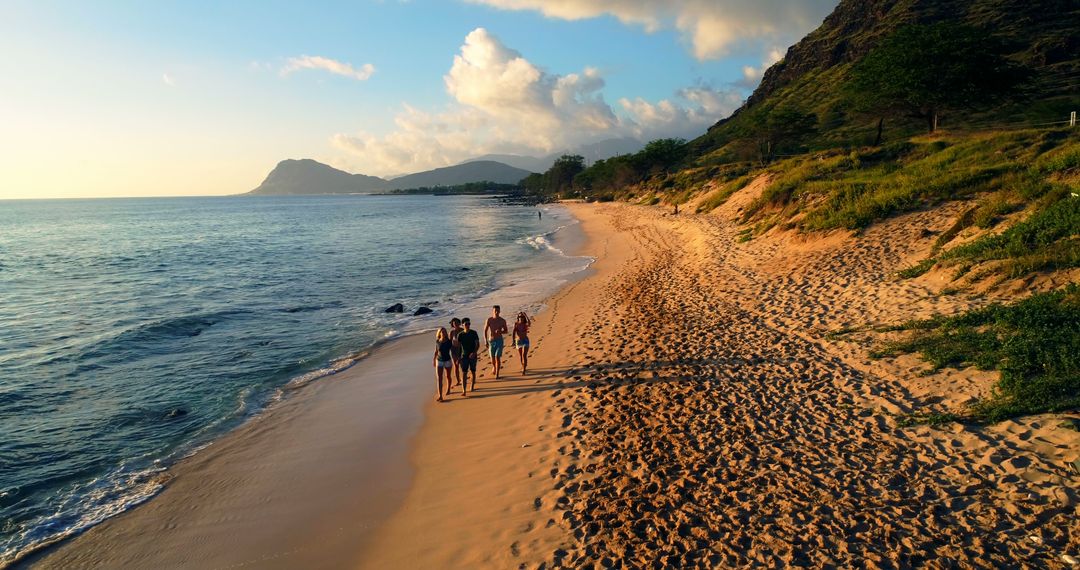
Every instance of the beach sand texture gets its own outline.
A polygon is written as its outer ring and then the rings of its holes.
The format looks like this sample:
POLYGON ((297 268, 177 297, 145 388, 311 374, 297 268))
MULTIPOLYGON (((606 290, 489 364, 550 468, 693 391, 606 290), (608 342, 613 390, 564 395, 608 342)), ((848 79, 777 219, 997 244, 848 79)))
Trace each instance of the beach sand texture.
MULTIPOLYGON (((830 331, 953 312, 989 299, 936 294, 943 284, 927 279, 900 282, 891 276, 927 250, 933 238, 919 232, 947 227, 956 208, 910 214, 876 225, 857 238, 840 232, 811 238, 783 232, 739 244, 731 212, 761 185, 750 185, 712 216, 669 216, 666 210, 621 204, 571 205, 587 236, 582 253, 598 258, 587 276, 556 294, 533 324, 531 373, 523 378, 513 355, 506 358, 504 381, 482 375, 478 393, 442 404, 429 403, 410 452, 411 468, 396 473, 405 489, 391 501, 394 513, 371 535, 347 523, 351 513, 371 513, 338 481, 317 488, 326 499, 309 512, 298 497, 272 497, 240 514, 306 549, 280 558, 239 534, 210 533, 196 551, 214 550, 251 567, 473 568, 630 567, 1068 567, 1061 554, 1080 555, 1078 476, 1067 464, 1080 456, 1078 433, 1061 427, 1063 415, 1037 416, 990 426, 899 427, 897 413, 953 407, 984 394, 995 377, 985 372, 948 370, 932 373, 915 357, 870 361, 867 349, 881 338, 867 332, 831 338, 830 331), (296 532, 333 527, 345 537, 322 549, 296 532)), ((237 511, 214 492, 202 492, 194 477, 216 481, 251 464, 275 474, 266 454, 277 448, 265 437, 266 448, 210 454, 178 469, 177 481, 149 504, 97 527, 45 559, 44 568, 89 561, 136 561, 116 554, 136 546, 185 551, 194 534, 173 535, 185 509, 226 520, 237 511)), ((432 395, 427 337, 397 354, 411 365, 383 373, 422 385, 411 399, 417 409, 432 395)), ((304 469, 346 472, 359 467, 344 449, 323 455, 304 469)), ((328 384, 345 387, 365 381, 364 362, 328 384)), ((173 553, 171 561, 215 568, 224 560, 173 553)), ((348 426, 318 431, 331 442, 342 442, 348 426)), ((246 479, 236 478, 228 493, 254 495, 246 479)))
POLYGON ((1067 466, 1080 452, 1077 432, 1059 427, 1061 416, 1033 417, 992 426, 898 427, 895 413, 958 404, 984 393, 995 377, 975 370, 931 373, 913 357, 871 362, 867 337, 826 340, 828 331, 954 311, 985 300, 936 295, 934 283, 897 281, 890 276, 930 245, 919 230, 947 228, 952 210, 911 214, 876 226, 856 239, 840 233, 812 239, 783 234, 738 245, 730 216, 670 216, 658 209, 621 205, 574 205, 589 240, 585 253, 599 257, 591 276, 555 297, 538 323, 533 375, 498 384, 484 383, 479 399, 431 409, 413 455, 418 474, 404 506, 381 531, 362 565, 367 568, 526 567, 911 567, 1066 567, 1061 554, 1080 550, 1076 485, 1080 480, 1067 466))

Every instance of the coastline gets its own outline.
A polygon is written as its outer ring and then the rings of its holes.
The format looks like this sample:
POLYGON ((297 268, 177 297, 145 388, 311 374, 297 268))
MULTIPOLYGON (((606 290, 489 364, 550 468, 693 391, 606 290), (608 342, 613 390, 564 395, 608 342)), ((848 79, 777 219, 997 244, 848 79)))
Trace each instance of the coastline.
POLYGON ((961 403, 986 393, 993 375, 973 369, 930 372, 914 358, 868 360, 869 340, 833 339, 828 333, 856 323, 888 322, 954 310, 980 300, 933 295, 933 287, 896 282, 888 276, 930 245, 913 235, 920 227, 948 227, 949 213, 914 214, 885 222, 856 238, 842 234, 806 237, 780 232, 740 247, 733 216, 672 216, 658 208, 606 204, 571 206, 587 237, 581 253, 597 257, 588 277, 561 290, 535 324, 533 375, 483 382, 477 403, 430 408, 411 453, 416 475, 403 504, 379 531, 360 568, 469 568, 847 566, 884 567, 936 564, 1000 567, 1018 562, 1053 567, 1080 547, 1078 476, 1067 467, 1080 456, 1080 443, 1061 421, 1077 414, 1045 414, 991 425, 904 426, 901 413, 961 403))
POLYGON ((169 470, 170 483, 157 496, 66 541, 29 556, 15 565, 48 568, 85 567, 295 567, 299 565, 312 568, 336 566, 333 560, 347 560, 383 518, 391 514, 407 489, 411 471, 405 449, 424 419, 418 402, 430 396, 431 384, 406 381, 430 373, 430 363, 416 355, 428 353, 428 335, 418 334, 386 342, 352 367, 312 383, 169 470))
MULTIPOLYGON (((983 394, 993 378, 977 369, 930 372, 914 357, 868 360, 869 340, 832 338, 828 332, 857 324, 889 322, 955 310, 977 300, 932 294, 932 286, 897 282, 887 276, 930 246, 913 235, 922 227, 947 227, 948 213, 915 213, 883 223, 855 239, 840 233, 813 237, 779 233, 741 245, 729 216, 671 216, 654 207, 570 205, 585 237, 576 252, 596 258, 588 273, 551 296, 533 324, 530 375, 518 375, 514 356, 506 357, 507 378, 496 382, 483 372, 476 395, 442 404, 411 405, 421 417, 399 449, 396 494, 374 528, 337 527, 367 533, 362 540, 275 557, 281 550, 250 547, 243 562, 263 567, 475 568, 667 565, 675 566, 898 565, 952 564, 993 567, 1017 562, 1051 567, 1080 546, 1078 476, 1066 467, 1080 456, 1075 434, 1059 424, 1076 413, 1035 416, 988 426, 904 427, 900 415, 914 409, 961 403, 983 394)), ((137 531, 146 544, 171 537, 176 529, 148 515, 144 505, 61 546, 55 554, 89 555, 88 544, 108 555, 108 542, 128 550, 137 531), (138 516, 146 523, 126 536, 106 529, 138 516)), ((302 517, 285 511, 270 519, 278 529, 351 525, 367 511, 355 503, 345 510, 321 507, 302 517)), ((388 372, 397 378, 431 378, 425 349, 418 345, 407 370, 388 372)), ((174 484, 173 505, 208 502, 209 494, 174 484)), ((330 459, 297 470, 298 477, 339 468, 340 462, 330 459)), ((431 379, 414 382, 419 398, 430 397, 431 379)), ((157 548, 182 557, 184 546, 157 542, 157 548)), ((322 380, 311 394, 348 383, 322 380)), ((244 516, 222 506, 221 520, 244 516)), ((333 430, 328 445, 344 434, 333 430)))
MULTIPOLYGON (((438 312, 438 316, 415 319, 399 336, 380 343, 335 372, 338 362, 295 378, 281 388, 289 395, 162 472, 163 489, 147 499, 80 532, 40 546, 21 555, 10 567, 128 567, 135 565, 234 567, 278 565, 282 567, 336 567, 359 553, 381 521, 389 517, 408 489, 412 470, 408 460, 410 444, 428 412, 424 406, 432 389, 428 329, 449 317, 438 312)), ((517 241, 538 250, 549 250, 566 259, 540 273, 526 268, 510 274, 478 296, 458 304, 478 322, 492 302, 517 303, 528 311, 543 310, 546 292, 578 277, 591 261, 563 254, 578 248, 582 239, 572 216, 567 224, 540 235, 523 237, 517 241)))
MULTIPOLYGON (((547 309, 535 317, 530 333, 529 375, 521 376, 514 356, 505 359, 505 378, 495 382, 487 372, 479 379, 477 395, 448 407, 429 404, 425 422, 414 441, 411 456, 416 476, 402 505, 381 529, 360 562, 359 568, 513 568, 525 561, 543 560, 566 539, 564 528, 546 517, 565 494, 552 487, 552 469, 566 468, 567 462, 560 463, 562 431, 552 403, 562 390, 582 387, 574 368, 584 362, 572 353, 583 332, 575 324, 585 321, 604 291, 600 284, 634 258, 625 235, 615 231, 607 217, 589 206, 577 205, 570 207, 582 226, 584 240, 573 246, 575 255, 595 258, 585 277, 569 284, 546 301, 547 309)), ((480 368, 487 369, 483 356, 480 368)))

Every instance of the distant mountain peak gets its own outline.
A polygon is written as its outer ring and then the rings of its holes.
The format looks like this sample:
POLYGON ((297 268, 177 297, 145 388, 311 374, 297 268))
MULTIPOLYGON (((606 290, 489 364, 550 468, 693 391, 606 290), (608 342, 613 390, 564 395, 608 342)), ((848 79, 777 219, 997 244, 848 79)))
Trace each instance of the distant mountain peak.
POLYGON ((399 189, 407 189, 423 187, 451 186, 473 182, 492 182, 506 184, 515 184, 532 172, 499 162, 486 160, 472 162, 406 175, 390 180, 362 174, 352 174, 311 159, 286 159, 279 162, 262 183, 248 194, 270 195, 357 194, 376 193, 399 189))
POLYGON ((542 173, 549 169, 557 158, 566 154, 583 156, 588 164, 603 159, 607 159, 615 156, 634 153, 642 149, 645 145, 640 140, 630 137, 619 137, 583 144, 567 149, 551 153, 541 157, 512 154, 488 154, 468 159, 460 164, 483 161, 495 161, 533 172, 542 173))

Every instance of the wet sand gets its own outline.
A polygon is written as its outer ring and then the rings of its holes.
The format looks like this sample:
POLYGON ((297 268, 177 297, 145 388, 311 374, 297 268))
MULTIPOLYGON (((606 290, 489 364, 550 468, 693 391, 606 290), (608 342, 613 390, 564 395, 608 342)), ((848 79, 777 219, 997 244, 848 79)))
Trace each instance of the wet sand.
MULTIPOLYGON (((497 382, 485 373, 474 396, 424 405, 424 420, 408 451, 408 467, 373 475, 352 495, 347 482, 297 484, 307 495, 288 494, 289 485, 250 478, 338 478, 365 465, 342 422, 316 428, 296 447, 286 421, 260 421, 270 437, 234 436, 186 466, 160 498, 88 532, 46 560, 51 566, 226 567, 219 560, 255 567, 470 568, 645 567, 1069 567, 1063 555, 1080 556, 1080 476, 1067 465, 1080 457, 1080 437, 1060 425, 1075 414, 1042 415, 990 426, 901 427, 899 414, 914 410, 941 411, 986 394, 995 375, 975 370, 931 372, 915 357, 870 361, 866 352, 879 338, 869 331, 835 337, 829 333, 975 307, 995 297, 940 295, 941 282, 896 280, 893 273, 925 255, 935 232, 950 225, 953 206, 899 217, 855 237, 842 233, 811 237, 779 232, 740 244, 733 218, 763 185, 751 184, 712 216, 672 216, 657 208, 612 204, 571 206, 587 237, 580 252, 598 258, 589 275, 553 296, 533 327, 532 373, 520 375, 513 355, 505 358, 507 377, 497 382), (365 519, 376 480, 392 485, 383 511, 394 511, 371 535, 365 519), (314 446, 327 450, 277 473, 280 459, 314 446)), ((417 386, 412 406, 430 396, 430 360, 422 345, 400 346, 406 367, 386 370, 382 379, 417 386)), ((295 413, 320 426, 325 418, 305 410, 348 403, 353 383, 334 381, 295 401, 295 413)))
POLYGON ((423 422, 423 402, 434 395, 429 352, 430 340, 426 334, 390 342, 351 368, 308 385, 277 406, 170 470, 173 478, 164 491, 141 506, 97 526, 56 549, 31 559, 36 568, 347 568, 370 539, 375 528, 395 510, 406 493, 412 473, 408 459, 409 442, 423 422))

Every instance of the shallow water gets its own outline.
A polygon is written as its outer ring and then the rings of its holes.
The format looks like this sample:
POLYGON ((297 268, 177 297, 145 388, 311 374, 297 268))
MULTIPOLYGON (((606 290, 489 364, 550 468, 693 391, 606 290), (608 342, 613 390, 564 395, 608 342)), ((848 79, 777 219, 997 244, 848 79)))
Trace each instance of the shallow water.
POLYGON ((545 207, 542 221, 533 207, 505 206, 484 197, 325 196, 27 201, 0 202, 0 434, 0 566, 33 545, 79 531, 154 494, 168 465, 233 427, 298 386, 346 366, 377 342, 401 333, 439 326, 452 314, 482 319, 491 300, 501 301, 509 311, 535 306, 587 262, 559 252, 559 229, 575 223, 561 207, 545 207), (386 314, 382 309, 401 301, 409 312, 424 303, 436 311, 428 317, 386 314))

